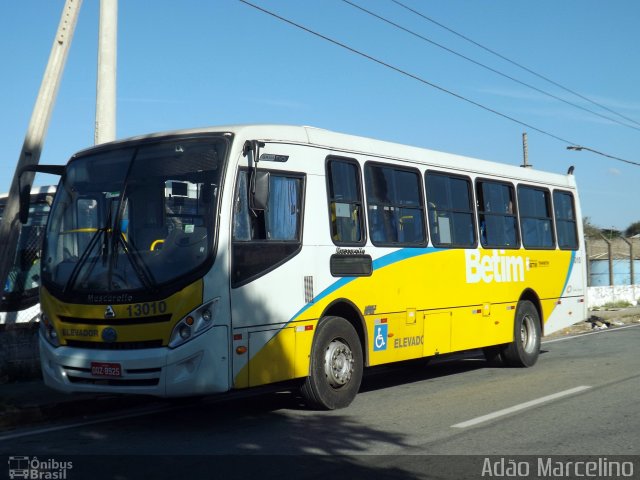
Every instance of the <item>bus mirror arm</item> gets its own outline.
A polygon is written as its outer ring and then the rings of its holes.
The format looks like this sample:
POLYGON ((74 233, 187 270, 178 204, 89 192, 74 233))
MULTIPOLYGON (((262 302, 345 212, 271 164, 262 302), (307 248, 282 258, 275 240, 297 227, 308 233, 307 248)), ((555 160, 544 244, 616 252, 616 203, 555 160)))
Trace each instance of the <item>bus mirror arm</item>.
POLYGON ((22 175, 27 172, 38 172, 62 176, 65 170, 65 165, 39 165, 35 164, 33 165, 27 165, 21 168, 18 173, 19 206, 19 219, 22 224, 28 223, 30 198, 31 185, 29 181, 23 187, 22 182, 22 175))
POLYGON ((259 149, 265 146, 265 143, 257 140, 247 140, 243 146, 243 155, 248 157, 250 171, 249 205, 252 210, 257 211, 264 211, 267 207, 269 198, 270 176, 269 172, 258 170, 259 149))

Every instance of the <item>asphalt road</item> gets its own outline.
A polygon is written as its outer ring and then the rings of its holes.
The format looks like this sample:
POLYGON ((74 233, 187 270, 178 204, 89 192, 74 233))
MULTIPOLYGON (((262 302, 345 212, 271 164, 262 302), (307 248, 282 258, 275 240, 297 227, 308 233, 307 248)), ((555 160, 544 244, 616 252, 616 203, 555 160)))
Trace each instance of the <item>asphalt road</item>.
POLYGON ((410 478, 409 473, 425 465, 404 455, 601 455, 640 455, 640 327, 631 327, 545 342, 537 366, 529 369, 514 369, 490 366, 481 358, 454 358, 424 366, 415 364, 377 370, 367 376, 359 395, 349 408, 330 412, 307 411, 294 393, 276 393, 230 401, 221 401, 211 398, 164 407, 154 413, 138 409, 116 417, 74 418, 43 428, 0 434, 0 455, 36 455, 40 458, 75 455, 292 455, 311 455, 314 459, 338 456, 373 472, 383 469, 394 474, 388 478, 410 478))

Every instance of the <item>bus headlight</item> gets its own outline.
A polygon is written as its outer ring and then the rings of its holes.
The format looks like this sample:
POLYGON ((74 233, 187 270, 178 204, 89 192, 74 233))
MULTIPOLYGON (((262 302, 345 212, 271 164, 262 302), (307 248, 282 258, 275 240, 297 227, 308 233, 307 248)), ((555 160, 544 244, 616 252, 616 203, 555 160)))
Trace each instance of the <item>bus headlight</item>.
POLYGON ((52 346, 57 347, 60 345, 58 335, 45 312, 41 311, 40 320, 39 325, 41 334, 52 346))
POLYGON ((181 321, 177 323, 172 332, 168 346, 171 348, 175 348, 196 337, 212 327, 215 319, 220 298, 219 297, 205 304, 204 304, 184 317, 181 321))

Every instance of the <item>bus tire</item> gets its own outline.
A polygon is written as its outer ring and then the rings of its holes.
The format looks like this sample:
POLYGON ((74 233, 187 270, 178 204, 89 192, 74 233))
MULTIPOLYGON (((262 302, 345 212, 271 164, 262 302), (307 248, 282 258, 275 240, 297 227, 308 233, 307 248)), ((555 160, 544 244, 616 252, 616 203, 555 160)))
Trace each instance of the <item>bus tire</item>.
POLYGON ((359 338, 353 326, 342 317, 329 316, 320 320, 313 343, 310 359, 310 373, 300 390, 309 407, 330 410, 346 407, 352 402, 359 390, 363 371, 363 354, 359 338))
POLYGON ((518 367, 530 367, 535 364, 539 356, 541 337, 541 326, 538 312, 533 303, 527 300, 519 301, 516 308, 514 326, 514 339, 512 343, 507 344, 502 353, 502 358, 507 366, 518 367))

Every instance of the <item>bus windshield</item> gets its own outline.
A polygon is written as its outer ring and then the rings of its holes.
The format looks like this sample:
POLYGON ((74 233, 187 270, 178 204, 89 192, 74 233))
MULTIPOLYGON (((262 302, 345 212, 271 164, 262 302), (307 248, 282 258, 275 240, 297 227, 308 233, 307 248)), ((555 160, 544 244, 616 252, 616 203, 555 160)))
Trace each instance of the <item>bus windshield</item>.
POLYGON ((221 174, 227 149, 227 140, 222 137, 182 138, 124 146, 115 149, 90 152, 71 161, 59 186, 59 192, 52 207, 46 237, 42 273, 44 285, 69 293, 97 293, 141 291, 153 292, 159 286, 178 281, 184 276, 197 270, 211 259, 216 228, 215 222, 221 174))

